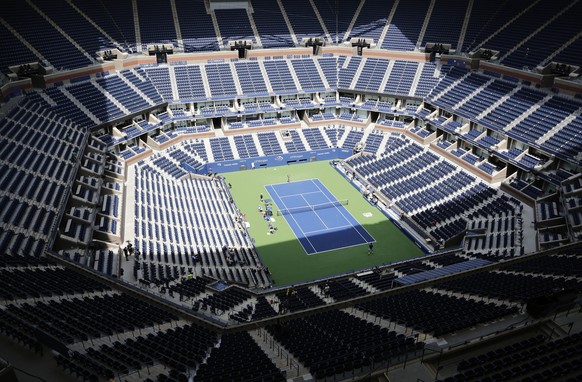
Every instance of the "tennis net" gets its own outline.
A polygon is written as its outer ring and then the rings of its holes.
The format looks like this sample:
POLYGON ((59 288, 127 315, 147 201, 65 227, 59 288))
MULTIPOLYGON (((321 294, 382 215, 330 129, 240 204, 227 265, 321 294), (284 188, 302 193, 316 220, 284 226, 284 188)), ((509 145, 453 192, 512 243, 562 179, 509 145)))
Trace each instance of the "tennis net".
POLYGON ((323 203, 307 206, 277 210, 276 213, 277 216, 289 215, 290 214, 304 212, 309 211, 313 211, 327 208, 331 208, 340 206, 344 205, 348 205, 348 199, 339 200, 323 203))

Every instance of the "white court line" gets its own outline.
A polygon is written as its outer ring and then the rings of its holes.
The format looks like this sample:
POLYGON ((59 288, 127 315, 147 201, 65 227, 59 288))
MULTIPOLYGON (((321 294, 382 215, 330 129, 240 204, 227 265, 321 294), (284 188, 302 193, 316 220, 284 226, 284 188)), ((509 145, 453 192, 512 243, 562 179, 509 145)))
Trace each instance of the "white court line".
MULTIPOLYGON (((320 194, 321 193, 326 198, 328 202, 332 204, 333 208, 335 208, 342 216, 346 222, 350 224, 351 227, 355 229, 355 228, 351 222, 349 221, 338 207, 339 206, 334 205, 334 201, 330 199, 320 187, 317 184, 316 185, 314 180, 311 180, 311 181, 318 189, 320 194)), ((335 201, 339 201, 338 200, 334 195, 335 201)))
POLYGON ((312 233, 315 233, 319 232, 328 231, 333 232, 334 230, 338 230, 346 228, 353 228, 353 225, 344 225, 346 226, 341 226, 330 228, 319 230, 317 230, 306 232, 310 234, 312 233))
POLYGON ((349 245, 342 247, 340 247, 329 249, 318 251, 314 253, 311 254, 307 253, 308 257, 309 256, 321 253, 329 252, 343 249, 347 248, 351 248, 355 247, 362 246, 361 242, 360 244, 349 245))
MULTIPOLYGON (((309 256, 321 253, 360 246, 363 244, 357 244, 334 248, 326 250, 321 251, 317 251, 311 242, 308 238, 306 232, 303 231, 300 226, 292 215, 294 214, 289 214, 293 219, 295 223, 299 229, 311 246, 315 252, 311 253, 306 249, 301 240, 298 240, 306 253, 309 256)), ((318 178, 313 178, 296 181, 291 183, 310 182, 316 186, 319 191, 307 192, 310 193, 323 193, 327 200, 331 202, 331 201, 327 195, 319 186, 315 181, 320 182, 318 178)), ((273 191, 281 201, 286 209, 288 209, 285 204, 283 200, 284 197, 302 195, 304 193, 281 196, 276 192, 273 186, 278 185, 290 184, 287 182, 283 182, 285 183, 272 184, 265 187, 272 187, 273 191)), ((339 228, 346 228, 350 227, 353 228, 367 244, 368 242, 355 227, 346 217, 338 207, 334 206, 342 215, 347 221, 349 225, 338 227, 339 228)), ((328 191, 335 199, 335 196, 328 190, 328 191)), ((369 236, 375 241, 375 239, 368 233, 369 236)), ((318 217, 321 220, 316 212, 312 210, 318 217)), ((310 233, 319 231, 311 231, 310 233)), ((322 231, 326 230, 319 230, 322 231)))
POLYGON ((295 181, 288 182, 276 183, 270 184, 270 186, 280 185, 296 183, 307 182, 312 181, 318 178, 313 178, 309 179, 303 179, 295 181))
MULTIPOLYGON (((344 218, 358 234, 363 240, 365 243, 369 243, 366 239, 356 228, 337 206, 333 207, 340 212, 340 213, 344 218)), ((333 203, 333 202, 325 193, 315 182, 312 178, 311 182, 313 182, 317 188, 321 191, 329 202, 333 203)), ((336 200, 337 201, 338 200, 330 191, 330 193, 336 200)), ((349 214, 347 210, 345 211, 349 214)), ((359 223, 357 224, 361 226, 359 223)), ((374 238, 370 235, 370 237, 374 238)))
MULTIPOLYGON (((325 223, 319 216, 316 211, 310 203, 301 195, 301 196, 303 199, 307 204, 307 206, 311 208, 311 212, 313 212, 325 227, 326 229, 330 229, 329 228, 325 223)), ((311 231, 309 232, 314 232, 312 231, 311 231)))
MULTIPOLYGON (((293 220, 303 235, 306 240, 308 241, 315 253, 317 253, 317 251, 314 246, 308 238, 306 233, 302 230, 301 225, 297 222, 293 216, 293 214, 290 214, 293 220)), ((283 201, 275 189, 272 185, 267 186, 272 188, 275 195, 280 199, 281 203, 283 203, 284 207, 288 210, 288 209, 283 201)), ((310 254, 308 250, 305 247, 299 238, 298 239, 298 240, 301 245, 304 249, 306 253, 306 254, 310 254)))
POLYGON ((322 192, 320 191, 314 191, 312 192, 308 192, 293 194, 282 196, 278 196, 281 198, 285 198, 292 197, 301 196, 309 194, 319 194, 322 192))

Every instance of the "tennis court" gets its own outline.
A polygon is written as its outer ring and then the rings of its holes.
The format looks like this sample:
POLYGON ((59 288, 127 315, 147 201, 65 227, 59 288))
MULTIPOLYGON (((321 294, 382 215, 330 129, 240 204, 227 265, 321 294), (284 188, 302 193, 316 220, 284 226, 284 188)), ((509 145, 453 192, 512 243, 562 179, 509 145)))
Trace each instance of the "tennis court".
POLYGON ((284 217, 306 252, 310 255, 317 253, 374 242, 374 238, 360 225, 344 206, 349 201, 345 200, 337 200, 325 186, 317 179, 312 179, 287 183, 268 185, 266 188, 278 209, 278 214, 284 217))

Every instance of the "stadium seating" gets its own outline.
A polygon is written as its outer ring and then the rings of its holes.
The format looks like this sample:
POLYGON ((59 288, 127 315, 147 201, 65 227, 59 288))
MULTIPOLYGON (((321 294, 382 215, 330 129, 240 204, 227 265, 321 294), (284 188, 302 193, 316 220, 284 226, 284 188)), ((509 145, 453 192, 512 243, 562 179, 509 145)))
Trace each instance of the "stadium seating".
MULTIPOLYGON (((526 9, 521 16, 518 22, 513 25, 510 32, 507 30, 492 37, 487 43, 487 48, 502 51, 502 61, 505 61, 506 56, 510 55, 514 49, 517 54, 521 53, 522 65, 528 66, 528 58, 522 58, 526 55, 526 51, 522 50, 520 52, 518 43, 529 37, 549 19, 548 15, 556 15, 559 11, 565 11, 566 2, 558 3, 541 2, 533 7, 526 9), (530 21, 524 22, 525 19, 530 21)), ((520 6, 517 3, 510 6, 520 6)))
POLYGON ((414 339, 371 324, 366 325, 364 320, 339 311, 320 313, 319 315, 296 319, 288 322, 283 326, 271 326, 267 328, 274 337, 281 342, 302 362, 308 366, 311 373, 319 379, 370 365, 374 361, 392 357, 417 350, 422 347, 423 343, 415 343, 414 339), (338 335, 344 339, 343 351, 339 349, 338 335), (358 351, 350 350, 357 347, 358 351), (397 354, 395 349, 400 349, 397 354), (325 327, 326 331, 320 330, 325 327))
POLYGON ((581 356, 578 349, 582 337, 578 334, 568 335, 552 340, 541 335, 523 340, 517 343, 493 350, 475 357, 464 359, 458 364, 458 374, 445 379, 445 381, 454 381, 466 379, 476 374, 494 379, 499 378, 508 378, 521 375, 525 371, 531 374, 528 380, 544 379, 548 378, 553 379, 568 375, 577 370, 575 366, 581 356), (545 368, 548 363, 553 367, 545 368))
MULTIPOLYGON (((52 65, 56 70, 77 68, 87 66, 96 63, 94 56, 94 52, 87 52, 78 48, 68 40, 37 12, 33 5, 26 3, 14 8, 12 12, 7 13, 3 18, 9 25, 41 54, 45 59, 45 65, 52 65), (21 20, 29 20, 25 24, 21 20)), ((22 65, 27 62, 21 61, 22 65)), ((86 29, 82 32, 86 33, 86 29)))
POLYGON ((9 314, 21 317, 32 325, 39 325, 68 344, 78 340, 86 340, 91 337, 98 337, 141 327, 164 323, 176 317, 160 309, 154 309, 146 303, 126 295, 105 295, 93 298, 75 299, 58 302, 38 303, 34 306, 26 304, 20 307, 13 305, 8 306, 9 314), (91 318, 91 326, 84 322, 91 318), (55 323, 60 321, 61 325, 57 329, 55 323), (111 318, 115 315, 121 320, 111 318), (63 324, 63 320, 67 322, 67 325, 63 324))
POLYGON ((257 134, 261 148, 266 155, 280 154, 283 152, 280 144, 276 137, 274 132, 262 132, 257 134))
MULTIPOLYGON (((257 3, 251 14, 264 48, 295 46, 293 38, 300 42, 303 37, 324 37, 324 25, 332 41, 363 37, 372 38, 384 48, 402 50, 414 50, 428 42, 451 43, 453 49, 462 49, 467 52, 483 45, 490 49, 500 50, 503 55, 502 62, 507 65, 520 68, 524 65, 531 68, 548 61, 554 56, 558 62, 580 63, 580 57, 576 53, 576 30, 572 18, 579 6, 567 3, 551 4, 545 1, 529 9, 526 2, 485 7, 480 1, 471 8, 465 35, 461 36, 461 27, 465 19, 466 7, 459 3, 434 3, 431 8, 428 1, 397 4, 367 1, 361 8, 358 3, 343 6, 339 13, 327 3, 316 1, 313 8, 310 3, 282 2, 283 10, 276 4, 257 3), (544 49, 527 50, 529 46, 544 46, 551 38, 559 42, 551 52, 544 53, 544 49), (444 17, 454 20, 443 29, 440 21, 444 17), (385 24, 393 7, 394 13, 389 26, 385 24), (293 37, 284 20, 288 19, 294 33, 293 37), (426 28, 419 42, 422 26, 426 20, 426 28), (337 27, 335 18, 330 16, 337 13, 339 17, 337 27), (380 42, 383 30, 387 32, 380 42), (359 7, 356 18, 351 19, 359 7), (425 17, 430 7, 429 18, 425 17)), ((223 40, 221 46, 228 40, 255 39, 250 20, 245 9, 218 9, 208 13, 202 4, 189 5, 182 0, 175 2, 176 21, 170 6, 155 7, 140 5, 134 13, 130 1, 116 2, 107 0, 99 4, 80 3, 71 5, 64 3, 59 7, 48 7, 41 2, 32 2, 34 7, 24 6, 4 20, 21 35, 55 67, 69 69, 95 63, 95 51, 117 47, 130 52, 138 50, 133 19, 137 18, 141 45, 171 43, 186 52, 218 50, 219 45, 213 22, 214 17, 223 40), (55 52, 49 52, 43 42, 21 25, 12 25, 20 17, 36 18, 36 24, 44 26, 45 36, 51 36, 67 54, 57 56, 55 52), (53 22, 78 45, 74 46, 52 27, 53 22), (176 37, 177 27, 182 35, 181 42, 176 37), (154 17, 159 23, 145 22, 154 17), (45 21, 39 12, 48 17, 50 21, 45 21), (89 33, 99 38, 88 39, 89 33), (244 33, 240 28, 244 21, 244 33)), ((33 61, 28 48, 20 49, 20 53, 14 63, 19 64, 33 61)), ((3 30, 4 35, 14 35, 10 30, 3 30)))
POLYGON ((324 74, 326 79, 329 86, 333 88, 338 86, 338 68, 342 66, 345 57, 342 56, 338 57, 324 57, 317 60, 324 74))
POLYGON ((252 136, 248 135, 243 136, 234 136, 234 140, 237 151, 240 158, 245 158, 256 157, 258 156, 258 152, 252 136))
POLYGON ((302 141, 298 132, 294 130, 291 130, 288 132, 291 140, 287 141, 285 141, 285 145, 288 152, 301 152, 306 151, 306 149, 302 141))
POLYGON ((338 80, 337 84, 338 88, 343 89, 350 89, 352 81, 355 76, 358 69, 362 61, 361 57, 355 56, 357 57, 349 57, 346 59, 347 65, 345 61, 342 65, 338 67, 338 80))
POLYGON ((258 31, 261 37, 261 42, 264 48, 272 48, 293 46, 293 42, 290 31, 287 26, 278 4, 274 2, 265 2, 254 9, 253 17, 258 31))
POLYGON ((247 62, 239 61, 234 63, 237 73, 239 82, 240 82, 243 94, 250 95, 264 95, 269 94, 259 66, 258 62, 247 62))
POLYGON ((206 51, 218 50, 219 47, 216 35, 213 27, 211 15, 206 12, 205 5, 199 2, 193 3, 186 0, 175 1, 178 18, 183 41, 183 48, 185 52, 206 51))
POLYGON ((139 22, 141 40, 144 50, 147 45, 153 45, 161 43, 165 43, 176 44, 176 30, 174 26, 172 11, 171 7, 161 7, 154 4, 142 3, 144 4, 138 4, 137 11, 140 23, 139 22))
POLYGON ((476 2, 472 8, 470 17, 475 23, 469 23, 466 33, 463 48, 466 51, 474 51, 485 40, 513 18, 518 10, 522 10, 529 4, 524 1, 510 4, 498 4, 494 6, 488 6, 482 2, 476 2))
POLYGON ((234 218, 236 214, 228 197, 222 190, 225 185, 216 182, 190 179, 177 182, 171 188, 164 192, 164 174, 170 175, 174 172, 171 168, 179 169, 172 158, 161 157, 140 168, 136 181, 135 232, 135 248, 148 263, 141 264, 137 270, 142 270, 144 279, 157 284, 156 280, 175 279, 186 273, 186 267, 200 274, 207 273, 216 277, 248 284, 269 283, 262 273, 258 277, 250 270, 257 265, 256 254, 249 252, 252 247, 246 234, 237 227, 234 218), (233 264, 223 259, 223 246, 231 246, 240 251, 240 258, 233 264), (157 208, 152 208, 147 201, 153 198, 157 199, 157 208), (196 201, 185 199, 182 195, 198 195, 196 201), (181 212, 171 210, 171 205, 182 205, 181 212), (155 163, 160 159, 165 159, 164 170, 155 163), (173 270, 161 264, 172 264, 180 267, 173 270), (199 263, 192 260, 192 255, 201 257, 199 263), (209 195, 203 200, 202 195, 209 195))
POLYGON ((384 298, 361 304, 361 308, 376 315, 398 322, 422 332, 431 333, 437 336, 488 321, 494 318, 517 312, 516 307, 503 306, 462 298, 453 297, 442 294, 426 291, 414 291, 384 298), (456 316, 455 312, 463 312, 462 316, 456 316), (438 305, 439 309, 432 309, 438 305), (427 312, 431 312, 430 316, 427 312))
POLYGON ((166 67, 151 67, 149 68, 144 68, 144 72, 151 81, 154 86, 158 91, 164 102, 170 101, 174 98, 170 81, 170 76, 169 72, 170 68, 166 67))
MULTIPOLYGON (((575 24, 573 15, 581 10, 580 4, 574 4, 569 9, 567 4, 563 9, 562 13, 557 18, 552 19, 551 23, 539 31, 534 32, 528 36, 529 40, 528 43, 518 47, 500 61, 505 65, 512 67, 519 68, 525 67, 532 68, 547 61, 548 53, 542 50, 531 51, 528 47, 531 44, 548 44, 555 39, 557 35, 566 37, 567 36, 574 37, 578 32, 571 27, 575 24)), ((576 60, 567 60, 567 62, 580 62, 576 60)), ((540 11, 545 14, 545 9, 540 11)))
POLYGON ((345 34, 359 5, 359 2, 355 1, 341 5, 341 12, 337 9, 335 4, 332 4, 324 0, 315 0, 314 2, 323 21, 323 22, 331 36, 333 42, 342 42, 345 34), (337 16, 337 25, 336 22, 336 14, 337 16))
POLYGON ((582 238, 579 166, 582 162, 582 104, 575 75, 554 79, 534 68, 555 61, 574 66, 582 64, 578 23, 582 2, 517 0, 495 4, 485 1, 398 1, 364 0, 342 4, 319 0, 250 1, 226 3, 174 0, 158 4, 125 0, 22 2, 9 0, 0 19, 1 54, 0 167, 0 334, 45 358, 81 381, 226 381, 345 380, 389 374, 407 362, 439 351, 438 360, 456 347, 468 353, 418 379, 469 380, 579 380, 580 338, 578 325, 567 326, 571 317, 579 318, 578 308, 539 321, 541 335, 530 328, 529 302, 562 291, 581 292, 579 247, 563 247, 582 238), (202 175, 259 158, 314 150, 357 154, 333 163, 341 175, 353 170, 352 183, 363 190, 372 188, 380 201, 369 200, 374 214, 378 207, 419 244, 435 252, 405 261, 381 264, 370 255, 368 268, 295 285, 276 285, 247 232, 223 176, 202 175), (484 69, 468 68, 469 53, 480 48, 499 50, 499 58, 484 69), (458 57, 426 57, 420 50, 427 42, 450 43, 458 57), (174 52, 164 64, 147 55, 147 45, 172 44, 174 52), (227 41, 253 40, 249 59, 235 59, 227 41), (349 52, 351 38, 372 38, 374 44, 360 56, 349 52), (322 54, 312 56, 301 39, 321 36, 326 43, 322 54), (115 61, 101 63, 96 51, 116 49, 123 54, 115 61), (526 334, 517 341, 504 334, 523 324, 526 334), (27 75, 27 63, 40 62, 42 74, 27 75), (8 67, 22 65, 19 79, 8 67), (468 272, 442 280, 437 278, 458 271, 468 272), (474 261, 488 269, 473 269, 474 261), (135 250, 123 253, 128 242, 135 250))
MULTIPOLYGON (((349 130, 343 141, 343 148, 352 149, 360 142, 364 134, 362 131, 356 129, 352 129, 350 130, 349 130)), ((353 119, 355 117, 352 117, 352 121, 353 119)))
POLYGON ((450 43, 452 49, 456 49, 465 17, 467 6, 466 2, 458 0, 456 1, 447 3, 440 1, 435 2, 434 6, 431 13, 429 22, 423 38, 424 43, 430 42, 435 43, 450 43), (443 23, 446 18, 447 22, 443 23))
POLYGON ((348 279, 339 279, 326 282, 324 285, 320 284, 319 288, 326 290, 325 293, 335 301, 340 301, 354 298, 355 297, 366 295, 367 291, 361 287, 357 285, 348 279))
POLYGON ((315 14, 315 12, 309 1, 305 0, 293 0, 295 1, 282 0, 282 4, 288 19, 299 42, 301 42, 302 38, 325 37, 320 23, 315 14))
POLYGON ((567 289, 580 290, 581 286, 578 280, 561 277, 555 277, 547 278, 540 275, 524 274, 512 274, 502 271, 495 272, 483 272, 470 279, 464 278, 443 283, 440 287, 450 290, 484 296, 485 295, 497 298, 507 299, 513 301, 526 301, 534 297, 544 296, 551 290, 558 290, 567 289))
POLYGON ((438 77, 435 76, 435 72, 436 66, 433 64, 428 62, 423 64, 422 71, 419 80, 415 89, 414 95, 418 97, 425 97, 436 84, 438 81, 438 77))
POLYGON ((281 373, 248 333, 243 332, 225 335, 221 337, 220 347, 212 352, 213 354, 208 363, 203 364, 197 372, 197 378, 209 381, 218 381, 227 379, 233 381, 240 381, 259 378, 266 381, 286 381, 285 376, 281 373))
POLYGON ((232 41, 249 40, 255 42, 255 37, 251 27, 249 19, 246 10, 242 9, 216 9, 215 13, 222 39, 225 46, 227 45, 228 41, 232 41))
POLYGON ((113 0, 105 0, 98 3, 90 2, 83 2, 75 3, 75 6, 80 10, 82 14, 87 16, 90 20, 94 21, 97 25, 123 47, 123 50, 134 51, 137 49, 136 43, 135 28, 133 21, 133 15, 132 6, 130 2, 121 2, 113 0), (108 13, 103 11, 108 9, 108 13), (127 22, 127 20, 132 20, 131 22, 127 22))
POLYGON ((347 38, 370 38, 374 39, 375 43, 379 44, 379 39, 385 27, 388 16, 393 6, 394 2, 392 1, 384 1, 376 0, 365 2, 356 19, 353 27, 347 38))
POLYGON ((206 96, 199 66, 178 66, 174 68, 177 79, 177 83, 179 99, 186 101, 190 100, 205 99, 206 96))
POLYGON ((2 24, 0 26, 0 30, 2 34, 6 48, 10 50, 14 54, 4 55, 0 58, 0 71, 5 74, 10 74, 9 66, 38 61, 40 59, 34 54, 16 37, 2 24))
POLYGON ((310 59, 304 59, 300 60, 295 59, 291 60, 291 64, 296 74, 300 84, 303 91, 321 91, 326 89, 320 77, 316 67, 314 61, 310 59))
POLYGON ((386 35, 382 43, 382 48, 396 50, 414 50, 416 46, 422 25, 422 23, 413 20, 423 21, 430 3, 428 1, 421 0, 399 3, 391 21, 386 35))
POLYGON ((387 82, 383 90, 384 93, 391 94, 402 94, 406 95, 408 94, 418 67, 418 63, 414 62, 400 61, 399 60, 394 63, 387 82))
POLYGON ((273 90, 278 93, 285 94, 291 93, 292 94, 297 92, 297 88, 293 80, 287 61, 283 60, 275 60, 273 61, 265 61, 263 63, 267 73, 269 81, 273 90))
POLYGON ((371 58, 368 58, 365 62, 359 77, 354 87, 355 90, 370 92, 379 92, 381 83, 383 76, 387 69, 389 61, 371 58))
POLYGON ((236 96, 237 92, 231 70, 229 64, 207 64, 205 67, 205 71, 210 88, 211 96, 218 99, 231 98, 236 96))
POLYGON ((437 239, 446 241, 455 236, 465 229, 466 220, 462 218, 442 225, 438 222, 444 222, 452 218, 458 213, 459 217, 472 208, 466 208, 472 204, 476 206, 489 198, 490 206, 486 209, 477 209, 475 213, 484 214, 495 212, 512 211, 514 207, 500 200, 495 200, 493 191, 475 183, 473 177, 460 173, 455 173, 453 166, 439 160, 434 154, 424 153, 420 147, 401 136, 386 146, 386 152, 377 158, 373 157, 355 157, 347 161, 355 171, 365 178, 380 192, 399 208, 408 215, 418 224, 431 232, 437 239), (447 208, 435 208, 434 206, 447 200, 447 190, 450 184, 455 184, 455 190, 466 190, 459 195, 453 197, 447 208), (452 206, 468 203, 466 207, 457 209, 452 206), (450 176, 446 184, 440 182, 450 176), (445 210, 449 213, 439 212, 445 210), (409 160, 414 157, 414 161, 409 160), (424 190, 419 192, 415 190, 424 190))

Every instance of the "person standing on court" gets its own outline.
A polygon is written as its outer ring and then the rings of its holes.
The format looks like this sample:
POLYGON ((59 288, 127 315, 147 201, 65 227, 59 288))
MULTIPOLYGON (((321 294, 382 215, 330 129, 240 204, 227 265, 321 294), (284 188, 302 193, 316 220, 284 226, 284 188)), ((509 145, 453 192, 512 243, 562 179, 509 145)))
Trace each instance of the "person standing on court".
POLYGON ((368 251, 368 255, 372 255, 374 251, 374 246, 372 242, 370 242, 368 246, 369 250, 368 251))
POLYGON ((263 195, 261 192, 260 197, 260 202, 263 202, 263 195))
POLYGON ((290 176, 291 175, 287 174, 287 181, 289 184, 290 180, 290 176))

